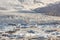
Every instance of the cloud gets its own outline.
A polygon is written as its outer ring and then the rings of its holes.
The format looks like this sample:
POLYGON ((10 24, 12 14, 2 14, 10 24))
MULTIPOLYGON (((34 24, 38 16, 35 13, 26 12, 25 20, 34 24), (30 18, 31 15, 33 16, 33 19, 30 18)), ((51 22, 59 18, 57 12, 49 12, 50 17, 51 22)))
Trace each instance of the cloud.
POLYGON ((8 10, 6 8, 2 7, 0 7, 0 10, 8 10))

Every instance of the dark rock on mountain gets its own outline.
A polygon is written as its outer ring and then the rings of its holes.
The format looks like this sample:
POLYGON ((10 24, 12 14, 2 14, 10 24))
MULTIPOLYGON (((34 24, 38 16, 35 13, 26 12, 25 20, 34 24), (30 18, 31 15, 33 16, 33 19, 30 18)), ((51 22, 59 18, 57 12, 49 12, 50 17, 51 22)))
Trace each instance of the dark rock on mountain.
POLYGON ((44 7, 34 9, 33 11, 35 11, 37 13, 41 13, 47 15, 58 16, 60 16, 60 2, 57 3, 57 2, 54 4, 50 4, 44 7))

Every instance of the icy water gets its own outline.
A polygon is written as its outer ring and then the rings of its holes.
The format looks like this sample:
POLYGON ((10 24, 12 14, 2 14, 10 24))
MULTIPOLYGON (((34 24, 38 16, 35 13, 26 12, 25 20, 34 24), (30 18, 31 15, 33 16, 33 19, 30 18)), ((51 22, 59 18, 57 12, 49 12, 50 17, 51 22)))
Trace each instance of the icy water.
MULTIPOLYGON (((15 27, 26 27, 27 28, 31 26, 29 25, 24 25, 26 24, 22 25, 18 25, 20 26, 16 25, 17 26, 13 25, 15 26, 9 25, 0 25, 0 31, 13 31, 15 27)), ((60 27, 59 23, 58 25, 50 25, 44 24, 46 25, 34 25, 38 28, 60 28, 60 27)))

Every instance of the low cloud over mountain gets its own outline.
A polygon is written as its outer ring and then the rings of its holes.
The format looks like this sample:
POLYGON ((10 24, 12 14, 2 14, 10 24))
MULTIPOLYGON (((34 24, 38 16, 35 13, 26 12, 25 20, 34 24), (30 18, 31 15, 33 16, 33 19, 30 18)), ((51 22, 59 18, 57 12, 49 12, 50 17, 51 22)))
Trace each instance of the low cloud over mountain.
POLYGON ((34 9, 40 7, 40 8, 46 6, 51 3, 55 3, 56 1, 60 1, 58 0, 0 0, 0 12, 7 12, 16 11, 25 10, 29 10, 34 9))

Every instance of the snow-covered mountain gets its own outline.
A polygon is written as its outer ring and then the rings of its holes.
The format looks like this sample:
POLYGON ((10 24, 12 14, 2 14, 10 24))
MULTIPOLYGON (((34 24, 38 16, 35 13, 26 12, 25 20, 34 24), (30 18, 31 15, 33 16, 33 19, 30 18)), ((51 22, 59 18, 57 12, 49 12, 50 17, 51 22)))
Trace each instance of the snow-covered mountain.
MULTIPOLYGON (((51 20, 57 20, 57 19, 60 20, 60 19, 58 19, 59 17, 48 16, 48 17, 45 15, 37 14, 37 13, 31 16, 31 14, 21 14, 21 12, 25 13, 23 12, 27 13, 25 12, 30 13, 28 12, 33 13, 29 11, 33 11, 31 9, 39 8, 38 7, 38 5, 41 9, 42 6, 41 5, 42 3, 43 7, 48 5, 49 4, 53 4, 59 2, 59 0, 0 0, 0 13, 1 23, 2 21, 11 19, 12 21, 11 17, 5 19, 6 16, 10 14, 10 17, 12 15, 14 17, 13 20, 19 19, 21 15, 23 18, 28 17, 26 18, 27 20, 34 19, 36 21, 38 17, 40 19, 37 21, 41 21, 41 18, 43 22, 44 21, 48 20, 46 21, 51 20), (16 15, 18 14, 19 17, 15 18, 17 17, 13 15, 17 14, 16 15), (1 17, 2 13, 4 18, 2 19, 1 17), (30 6, 31 6, 31 7, 30 8, 30 6), (29 10, 28 11, 28 9, 29 9, 29 10), (19 13, 20 13, 20 14, 19 15, 19 13), (5 15, 5 16, 4 17, 4 15, 5 15), (44 18, 45 18, 45 19, 44 20, 44 18), (3 20, 3 19, 4 19, 5 20, 3 20)), ((5 21, 5 22, 6 22, 7 21, 5 21)))
MULTIPOLYGON (((0 31, 14 31, 12 30, 16 31, 15 30, 14 28, 17 26, 11 26, 13 25, 17 25, 18 27, 18 24, 24 24, 22 25, 26 24, 30 24, 32 25, 39 24, 37 25, 42 24, 45 24, 43 25, 48 24, 48 25, 51 24, 49 25, 53 24, 51 25, 55 24, 53 25, 58 24, 60 25, 60 17, 55 16, 43 15, 44 14, 40 13, 42 11, 43 12, 45 12, 40 9, 40 8, 44 7, 44 9, 47 5, 52 4, 54 4, 60 2, 60 0, 0 0, 0 31), (38 13, 34 10, 35 8, 38 12, 39 10, 39 13, 38 13), (37 7, 38 9, 36 9, 37 7)), ((51 8, 50 11, 52 8, 51 7, 48 7, 46 8, 49 12, 49 9, 50 8, 51 8), (47 8, 48 8, 48 9, 47 9, 47 8)), ((53 6, 54 10, 55 8, 53 6)), ((23 27, 25 27, 24 25, 23 27)), ((60 8, 60 7, 59 6, 59 8, 60 8)), ((30 26, 31 25, 29 25, 29 26, 30 26)), ((37 26, 37 27, 38 27, 39 26, 37 26)), ((45 26, 44 25, 44 27, 45 27, 45 26)))

